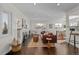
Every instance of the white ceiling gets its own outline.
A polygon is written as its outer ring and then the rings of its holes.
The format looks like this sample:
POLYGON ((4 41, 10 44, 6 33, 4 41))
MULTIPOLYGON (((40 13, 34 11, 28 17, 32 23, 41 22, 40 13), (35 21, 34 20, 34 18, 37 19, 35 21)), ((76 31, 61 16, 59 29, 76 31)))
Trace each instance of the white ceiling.
POLYGON ((32 3, 21 3, 17 4, 18 3, 14 4, 20 11, 22 11, 28 18, 29 16, 29 20, 30 18, 32 22, 46 22, 52 20, 53 21, 57 20, 56 21, 59 19, 64 17, 65 16, 65 12, 69 11, 74 8, 78 6, 79 4, 77 3, 61 3, 60 6, 56 6, 58 5, 55 3, 37 3, 34 7, 34 4, 32 3))

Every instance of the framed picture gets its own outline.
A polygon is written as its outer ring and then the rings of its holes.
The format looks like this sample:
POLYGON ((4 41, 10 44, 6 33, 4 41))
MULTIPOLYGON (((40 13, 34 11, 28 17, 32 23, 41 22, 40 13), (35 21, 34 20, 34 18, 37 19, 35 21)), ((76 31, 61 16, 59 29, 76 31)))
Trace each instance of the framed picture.
POLYGON ((53 28, 53 24, 49 24, 49 29, 52 29, 53 28))
POLYGON ((22 18, 22 28, 28 29, 27 28, 26 20, 22 18))
POLYGON ((22 23, 22 19, 20 17, 17 21, 17 27, 18 29, 22 29, 22 25, 23 27, 22 23))
POLYGON ((6 12, 0 12, 0 34, 8 34, 8 26, 9 18, 9 14, 6 12))

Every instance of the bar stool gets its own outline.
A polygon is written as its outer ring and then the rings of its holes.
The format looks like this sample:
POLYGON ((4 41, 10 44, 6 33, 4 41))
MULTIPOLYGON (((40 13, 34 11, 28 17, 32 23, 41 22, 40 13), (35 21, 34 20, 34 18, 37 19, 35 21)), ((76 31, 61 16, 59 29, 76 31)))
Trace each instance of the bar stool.
MULTIPOLYGON (((71 30, 69 40, 69 44, 70 42, 73 43, 74 43, 74 50, 76 50, 76 44, 79 44, 79 41, 76 41, 76 37, 77 35, 78 37, 79 33, 74 32, 76 33, 72 32, 76 30, 74 29, 69 29, 71 30), (74 40, 70 40, 71 39, 71 35, 72 35, 74 36, 74 40)), ((75 51, 74 53, 76 53, 75 51)), ((77 49, 77 51, 78 51, 78 50, 77 49)))
POLYGON ((74 28, 70 28, 71 33, 70 31, 69 43, 70 43, 71 35, 74 30, 75 32, 75 29, 74 28))

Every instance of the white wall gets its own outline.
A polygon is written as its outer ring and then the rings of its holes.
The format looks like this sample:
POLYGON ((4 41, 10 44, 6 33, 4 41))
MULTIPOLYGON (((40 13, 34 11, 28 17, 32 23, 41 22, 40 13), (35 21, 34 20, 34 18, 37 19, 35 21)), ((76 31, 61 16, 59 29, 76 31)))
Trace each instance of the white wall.
MULTIPOLYGON (((35 29, 35 25, 38 23, 46 24, 45 27, 46 25, 46 29, 45 30, 53 33, 54 34, 56 34, 55 23, 58 23, 65 24, 65 19, 64 18, 60 18, 58 19, 54 19, 46 21, 40 22, 39 21, 37 22, 32 21, 31 27, 33 31, 34 29, 36 32, 40 32, 44 30, 41 29, 35 29), (49 24, 52 24, 52 29, 49 29, 49 24)), ((60 28, 56 30, 62 31, 63 29, 64 28, 60 28)))
MULTIPOLYGON (((13 37, 17 38, 17 27, 16 23, 18 22, 16 22, 18 18, 22 18, 26 19, 27 27, 28 25, 27 32, 30 28, 30 20, 19 10, 11 4, 0 4, 0 11, 5 11, 9 13, 11 17, 10 19, 9 20, 9 31, 7 36, 5 35, 6 36, 1 36, 0 39, 0 54, 5 54, 10 50, 10 46, 9 45, 12 41, 12 40, 13 37), (12 20, 12 24, 11 22, 12 20), (11 15, 12 15, 13 16, 11 16, 11 15)), ((19 40, 22 42, 22 39, 19 40)), ((21 30, 21 32, 22 32, 22 31, 21 30)))

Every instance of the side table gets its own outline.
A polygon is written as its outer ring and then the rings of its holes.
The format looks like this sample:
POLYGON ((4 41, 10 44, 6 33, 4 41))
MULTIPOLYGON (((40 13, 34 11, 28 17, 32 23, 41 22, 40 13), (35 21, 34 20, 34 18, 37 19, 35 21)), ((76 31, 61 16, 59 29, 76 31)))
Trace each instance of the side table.
POLYGON ((21 44, 13 45, 11 43, 11 51, 13 52, 17 52, 21 50, 21 44))

